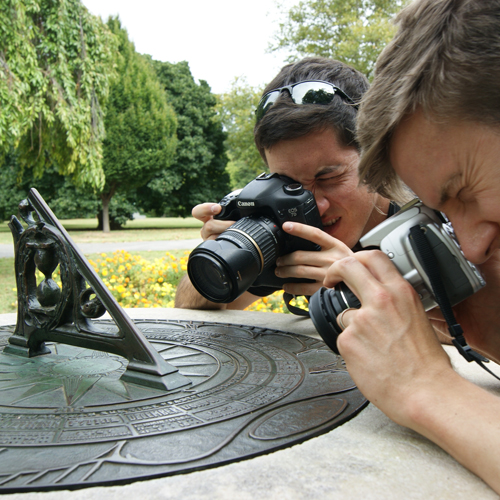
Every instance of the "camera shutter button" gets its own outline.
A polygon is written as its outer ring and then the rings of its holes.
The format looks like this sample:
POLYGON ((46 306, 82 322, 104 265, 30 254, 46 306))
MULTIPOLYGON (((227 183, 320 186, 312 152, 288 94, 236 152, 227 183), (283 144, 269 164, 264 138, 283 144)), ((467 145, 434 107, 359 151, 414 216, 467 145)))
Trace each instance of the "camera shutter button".
POLYGON ((294 195, 301 195, 304 191, 302 184, 298 183, 292 183, 284 186, 284 190, 287 194, 294 195))

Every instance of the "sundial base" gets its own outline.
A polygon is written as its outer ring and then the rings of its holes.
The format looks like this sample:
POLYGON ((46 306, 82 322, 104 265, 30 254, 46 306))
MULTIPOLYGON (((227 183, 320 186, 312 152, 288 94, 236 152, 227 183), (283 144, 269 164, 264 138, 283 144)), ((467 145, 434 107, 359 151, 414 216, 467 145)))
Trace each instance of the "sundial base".
MULTIPOLYGON (((341 358, 337 356, 318 339, 266 328, 218 323, 174 320, 135 320, 136 326, 167 362, 178 369, 179 373, 191 381, 191 385, 168 391, 131 383, 123 376, 129 361, 121 356, 70 345, 46 342, 52 353, 30 358, 0 352, 0 492, 16 492, 79 488, 100 485, 118 484, 217 466, 287 447, 334 428, 356 415, 367 403, 346 371, 341 358)), ((0 350, 6 345, 14 327, 0 327, 0 350)), ((111 331, 116 327, 112 321, 103 320, 95 322, 111 331)))

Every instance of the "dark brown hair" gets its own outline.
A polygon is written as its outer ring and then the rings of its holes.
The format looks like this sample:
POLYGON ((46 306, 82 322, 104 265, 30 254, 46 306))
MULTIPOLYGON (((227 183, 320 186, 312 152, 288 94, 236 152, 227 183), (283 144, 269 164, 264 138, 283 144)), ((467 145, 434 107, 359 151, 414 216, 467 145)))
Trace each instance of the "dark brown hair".
MULTIPOLYGON (((293 139, 304 136, 314 131, 320 131, 330 127, 336 131, 339 141, 346 146, 351 146, 359 148, 355 135, 357 108, 337 95, 329 105, 316 104, 306 105, 298 105, 293 102, 288 92, 284 91, 254 128, 254 136, 256 145, 262 157, 266 160, 264 150, 269 149, 280 141, 293 139)), ((302 81, 319 80, 331 83, 343 90, 355 103, 359 102, 369 86, 368 80, 363 74, 341 62, 330 59, 318 57, 310 57, 283 67, 279 74, 268 84, 262 95, 274 89, 302 81)))

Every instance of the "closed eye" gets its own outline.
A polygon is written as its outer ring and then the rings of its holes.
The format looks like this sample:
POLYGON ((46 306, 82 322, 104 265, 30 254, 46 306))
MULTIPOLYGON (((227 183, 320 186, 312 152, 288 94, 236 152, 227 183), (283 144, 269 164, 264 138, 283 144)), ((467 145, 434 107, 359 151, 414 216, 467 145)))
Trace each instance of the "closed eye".
POLYGON ((344 178, 346 174, 344 173, 340 174, 338 174, 329 176, 327 177, 323 177, 316 179, 316 182, 336 182, 340 181, 344 178))
POLYGON ((458 190, 458 191, 455 196, 456 199, 461 202, 466 203, 471 202, 473 199, 473 194, 470 189, 466 186, 458 190))

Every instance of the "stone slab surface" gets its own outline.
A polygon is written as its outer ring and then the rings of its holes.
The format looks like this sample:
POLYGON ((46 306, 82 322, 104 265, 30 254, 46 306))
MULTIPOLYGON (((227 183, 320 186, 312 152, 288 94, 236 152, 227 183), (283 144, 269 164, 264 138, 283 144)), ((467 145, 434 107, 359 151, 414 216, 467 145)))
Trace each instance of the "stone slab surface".
MULTIPOLYGON (((138 482, 122 486, 96 487, 69 492, 59 491, 1 495, 7 500, 63 500, 70 494, 72 500, 100 499, 113 500, 133 498, 138 500, 203 499, 296 499, 315 498, 355 500, 360 499, 451 499, 455 500, 475 498, 488 499, 499 498, 489 487, 431 442, 415 433, 392 422, 372 404, 350 421, 328 433, 289 448, 255 458, 208 470, 138 482)), ((157 318, 202 321, 211 321, 260 326, 318 337, 310 320, 282 314, 229 311, 197 311, 173 309, 133 309, 126 311, 134 318, 157 318)), ((468 365, 452 348, 446 348, 457 371, 465 377, 500 396, 500 384, 475 365, 468 365)), ((0 325, 15 324, 16 314, 0 315, 0 325)), ((500 374, 500 367, 494 365, 489 368, 500 374)))

